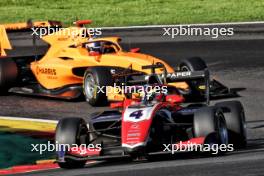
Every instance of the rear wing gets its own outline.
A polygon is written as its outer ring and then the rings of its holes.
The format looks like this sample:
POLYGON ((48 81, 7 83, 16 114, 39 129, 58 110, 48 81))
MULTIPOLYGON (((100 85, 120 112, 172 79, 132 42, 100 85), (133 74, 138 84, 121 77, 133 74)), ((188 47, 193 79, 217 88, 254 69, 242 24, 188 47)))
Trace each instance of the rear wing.
POLYGON ((25 57, 39 55, 43 55, 46 51, 48 47, 48 44, 47 44, 34 34, 33 29, 42 28, 50 29, 62 27, 62 23, 58 21, 35 21, 29 20, 26 22, 22 23, 18 23, 0 24, 0 57, 8 56, 9 57, 25 57))
POLYGON ((202 71, 182 71, 170 73, 166 74, 168 75, 162 75, 163 78, 165 76, 166 80, 167 83, 174 82, 188 81, 195 80, 204 80, 205 84, 205 96, 206 102, 209 106, 210 100, 210 74, 208 69, 206 69, 202 71))
MULTIPOLYGON (((167 73, 166 76, 166 81, 169 82, 177 82, 189 80, 207 79, 209 79, 209 73, 208 69, 204 69, 206 70, 198 71, 179 71, 171 73, 167 73)), ((162 77, 164 76, 163 74, 162 77)))
POLYGON ((197 80, 204 80, 205 84, 205 94, 206 103, 209 104, 210 100, 210 74, 208 69, 207 69, 200 71, 178 71, 171 73, 167 73, 165 66, 162 64, 152 64, 154 65, 150 65, 142 66, 142 69, 151 69, 152 74, 155 74, 159 76, 163 81, 164 84, 168 83, 177 82, 197 80), (163 73, 161 74, 156 74, 155 72, 156 69, 160 69, 161 68, 163 69, 163 73))
POLYGON ((2 24, 6 30, 7 32, 20 31, 33 30, 30 28, 42 28, 53 27, 57 26, 58 27, 62 27, 62 23, 59 21, 50 20, 46 21, 36 21, 28 20, 27 22, 17 23, 12 23, 2 24))
POLYGON ((8 38, 5 28, 3 25, 0 25, 0 57, 6 56, 6 54, 5 50, 8 49, 12 49, 11 45, 8 38))

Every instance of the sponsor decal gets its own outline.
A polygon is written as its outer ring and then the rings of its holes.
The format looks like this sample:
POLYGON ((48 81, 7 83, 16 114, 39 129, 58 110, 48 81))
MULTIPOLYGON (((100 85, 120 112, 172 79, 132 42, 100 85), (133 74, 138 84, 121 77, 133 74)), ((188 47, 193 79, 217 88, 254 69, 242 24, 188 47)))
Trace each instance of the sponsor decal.
POLYGON ((131 126, 131 129, 139 129, 139 124, 135 123, 134 122, 131 126))
POLYGON ((53 75, 53 76, 57 75, 56 69, 52 68, 38 67, 37 65, 36 72, 37 76, 38 74, 53 75))
POLYGON ((182 72, 168 73, 167 78, 172 78, 170 79, 181 77, 191 76, 191 72, 189 71, 185 71, 187 72, 182 72))

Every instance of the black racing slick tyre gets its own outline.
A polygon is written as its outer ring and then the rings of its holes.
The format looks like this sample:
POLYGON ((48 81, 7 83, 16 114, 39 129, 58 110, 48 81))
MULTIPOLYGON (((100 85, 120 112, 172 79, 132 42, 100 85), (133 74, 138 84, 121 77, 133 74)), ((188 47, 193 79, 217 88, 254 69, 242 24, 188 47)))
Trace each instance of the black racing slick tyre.
MULTIPOLYGON (((201 71, 207 69, 207 66, 204 60, 199 57, 190 57, 192 58, 185 59, 180 62, 179 67, 180 71, 201 71)), ((196 100, 203 101, 204 97, 204 89, 200 89, 204 87, 203 85, 205 84, 204 81, 199 81, 193 80, 195 81, 187 81, 187 82, 190 87, 191 93, 185 97, 188 100, 196 100)))
POLYGON ((89 104, 93 106, 97 106, 106 105, 108 101, 107 100, 106 90, 106 86, 112 86, 113 82, 111 72, 110 74, 110 69, 105 67, 91 67, 86 70, 84 77, 83 89, 86 100, 89 104))
POLYGON ((16 81, 18 74, 18 69, 16 64, 12 59, 6 58, 8 59, 0 59, 0 94, 4 94, 7 93, 8 89, 13 86, 16 82, 16 81))
POLYGON ((246 125, 244 109, 242 104, 238 101, 224 101, 226 102, 217 103, 215 106, 222 108, 225 118, 229 134, 230 138, 229 139, 229 143, 233 143, 236 148, 241 148, 246 146, 247 142, 247 138, 246 125))
MULTIPOLYGON (((79 146, 82 144, 87 144, 89 141, 88 129, 85 121, 81 118, 63 118, 65 119, 61 119, 57 125, 56 129, 55 138, 55 143, 59 145, 65 145, 65 155, 67 155, 67 151, 69 150, 68 146, 78 145, 79 146)), ((64 161, 58 161, 58 165, 62 168, 68 169, 75 168, 80 168, 85 166, 86 161, 77 161, 66 157, 64 161)))
MULTIPOLYGON (((223 144, 228 145, 228 132, 224 116, 220 108, 214 107, 203 107, 195 112, 194 114, 193 125, 193 129, 194 137, 205 137, 205 143, 210 144, 219 144, 219 145, 223 144), (212 136, 214 137, 212 139, 211 135, 212 136)), ((218 151, 218 153, 222 153, 222 151, 218 151)))
POLYGON ((207 66, 204 60, 199 57, 193 57, 186 59, 182 60, 180 64, 179 65, 181 71, 201 71, 207 68, 207 66))

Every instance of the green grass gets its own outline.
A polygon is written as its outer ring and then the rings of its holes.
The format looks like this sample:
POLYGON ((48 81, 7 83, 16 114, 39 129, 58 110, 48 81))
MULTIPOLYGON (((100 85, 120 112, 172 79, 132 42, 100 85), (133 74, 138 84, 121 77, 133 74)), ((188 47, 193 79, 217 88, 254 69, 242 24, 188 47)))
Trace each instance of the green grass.
POLYGON ((0 23, 15 22, 25 21, 30 18, 36 20, 44 20, 51 19, 63 21, 67 25, 71 24, 76 18, 81 19, 93 19, 93 26, 121 26, 134 25, 169 24, 196 23, 224 22, 247 21, 264 20, 264 1, 250 0, 169 0, 0 0, 0 9, 1 13, 0 18, 0 23))
POLYGON ((41 154, 40 153, 36 151, 32 151, 33 148, 32 148, 31 144, 37 145, 38 144, 48 144, 48 139, 31 137, 27 135, 24 135, 12 133, 0 131, 0 146, 1 144, 0 151, 0 169, 11 167, 17 165, 34 164, 37 160, 54 159, 55 159, 55 152, 50 152, 46 151, 41 154))

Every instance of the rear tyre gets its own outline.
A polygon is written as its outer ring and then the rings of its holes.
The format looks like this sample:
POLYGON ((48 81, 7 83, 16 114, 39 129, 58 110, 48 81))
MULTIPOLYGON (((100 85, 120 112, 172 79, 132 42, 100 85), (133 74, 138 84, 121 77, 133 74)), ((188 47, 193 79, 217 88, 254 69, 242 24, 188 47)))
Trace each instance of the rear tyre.
MULTIPOLYGON (((186 59, 181 61, 181 62, 179 65, 180 71, 200 71, 204 70, 208 68, 204 60, 199 57, 193 57, 186 59)), ((188 95, 191 97, 186 96, 187 99, 190 99, 195 100, 195 98, 198 100, 204 99, 204 90, 202 90, 200 89, 200 85, 204 85, 204 82, 198 81, 189 81, 187 82, 190 87, 191 91, 191 95, 188 95)))
POLYGON ((179 66, 181 71, 201 71, 207 68, 207 66, 204 60, 199 57, 193 57, 186 59, 182 60, 179 66))
POLYGON ((237 148, 241 148, 246 146, 247 142, 246 124, 245 119, 244 109, 242 104, 238 101, 224 101, 226 102, 217 103, 216 106, 221 107, 224 113, 227 126, 230 138, 229 139, 229 143, 234 144, 235 147, 237 148))
MULTIPOLYGON (((193 126, 194 137, 206 137, 206 139, 205 143, 208 144, 219 144, 219 145, 223 144, 228 145, 228 133, 226 124, 224 116, 220 108, 212 107, 205 107, 198 110, 194 113, 194 128, 193 126)), ((223 154, 222 150, 217 152, 219 154, 223 154)), ((216 151, 212 151, 209 153, 211 153, 216 151)))
MULTIPOLYGON (((82 144, 86 144, 89 142, 88 129, 85 121, 81 118, 65 118, 61 120, 60 120, 56 128, 55 141, 56 143, 61 144, 66 144, 70 146, 76 145, 80 146, 82 144)), ((62 162, 58 161, 58 165, 62 168, 70 169, 73 168, 80 168, 85 166, 86 161, 77 161, 72 159, 66 158, 65 157, 65 162, 62 162)), ((66 148, 65 154, 67 155, 68 148, 66 148)))
POLYGON ((16 81, 18 74, 18 69, 16 63, 11 59, 1 59, 0 62, 0 94, 5 94, 9 91, 7 90, 12 87, 16 82, 16 81))
POLYGON ((108 101, 107 100, 106 90, 106 86, 111 86, 113 82, 112 77, 112 76, 109 69, 104 67, 91 67, 93 68, 88 68, 85 73, 84 78, 83 88, 85 97, 87 102, 91 105, 94 106, 106 105, 108 101))
POLYGON ((164 150, 164 144, 172 140, 171 135, 171 133, 172 129, 166 125, 168 122, 169 117, 165 110, 159 110, 161 111, 156 112, 156 114, 152 121, 152 123, 149 131, 148 142, 145 151, 145 157, 147 160, 152 162, 155 161, 161 160, 166 158, 168 156, 154 155, 150 155, 149 153, 160 151, 164 150))

